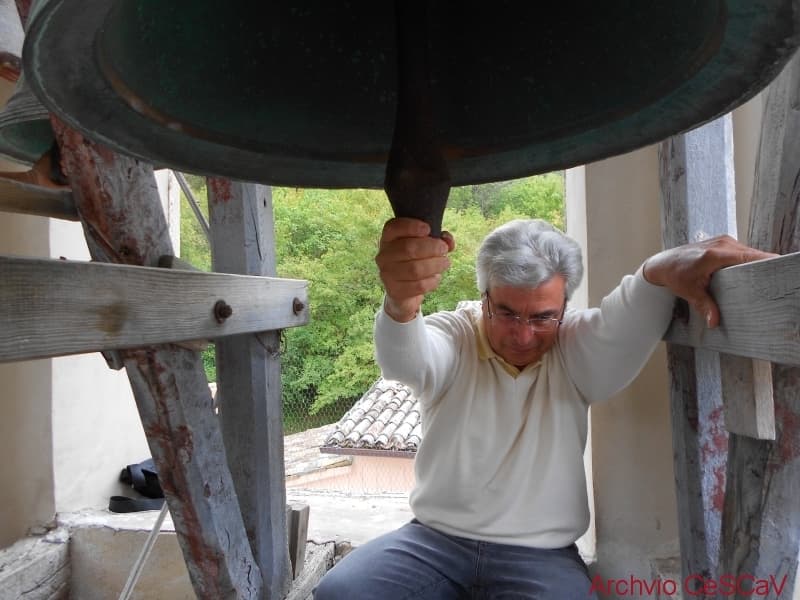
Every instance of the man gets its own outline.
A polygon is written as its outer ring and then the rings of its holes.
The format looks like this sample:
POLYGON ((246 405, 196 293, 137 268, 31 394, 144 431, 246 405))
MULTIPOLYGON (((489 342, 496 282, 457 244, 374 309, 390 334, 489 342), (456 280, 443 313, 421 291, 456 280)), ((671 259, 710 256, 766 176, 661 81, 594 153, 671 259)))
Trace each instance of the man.
POLYGON ((449 264, 447 254, 456 248, 451 235, 430 239, 427 224, 411 219, 393 219, 385 225, 376 259, 386 294, 375 324, 376 355, 384 376, 408 384, 420 401, 425 434, 416 459, 417 484, 410 497, 414 521, 355 550, 324 577, 315 593, 315 599, 387 599, 527 598, 562 600, 594 598, 586 568, 573 544, 588 527, 589 515, 582 456, 586 443, 588 405, 612 396, 635 377, 663 335, 671 317, 675 295, 686 298, 713 328, 720 321, 717 307, 707 290, 711 276, 718 268, 772 256, 746 247, 726 236, 666 251, 648 259, 635 275, 626 276, 595 310, 566 311, 566 304, 582 278, 581 250, 576 242, 542 220, 514 220, 487 235, 477 256, 477 282, 481 300, 423 318, 419 311, 425 294, 436 288, 449 264))

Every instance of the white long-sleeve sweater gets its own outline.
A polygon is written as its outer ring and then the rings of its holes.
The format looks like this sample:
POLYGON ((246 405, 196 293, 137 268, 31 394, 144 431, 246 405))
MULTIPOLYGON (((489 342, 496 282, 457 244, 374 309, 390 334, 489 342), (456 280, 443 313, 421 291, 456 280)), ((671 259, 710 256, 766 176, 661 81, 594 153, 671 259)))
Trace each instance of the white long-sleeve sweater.
POLYGON ((492 352, 483 330, 479 301, 450 312, 441 312, 406 323, 398 323, 380 310, 375 325, 376 356, 384 377, 406 383, 420 400, 424 435, 415 462, 417 484, 411 495, 411 506, 417 520, 452 535, 500 543, 543 548, 564 547, 574 542, 588 528, 589 514, 583 460, 586 439, 588 404, 611 397, 635 377, 663 335, 671 317, 674 297, 668 290, 647 283, 639 272, 627 277, 602 302, 600 308, 567 312, 554 346, 539 362, 519 371, 492 352))

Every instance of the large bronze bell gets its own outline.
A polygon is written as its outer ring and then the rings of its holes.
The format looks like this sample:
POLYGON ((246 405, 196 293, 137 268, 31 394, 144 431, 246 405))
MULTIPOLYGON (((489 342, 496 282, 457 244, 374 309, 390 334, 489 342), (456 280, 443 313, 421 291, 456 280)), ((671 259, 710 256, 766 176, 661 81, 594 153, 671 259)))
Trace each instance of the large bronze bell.
MULTIPOLYGON (((376 0, 218 3, 198 0, 43 0, 34 6, 25 45, 24 65, 35 92, 50 109, 86 135, 126 153, 179 169, 274 184, 313 187, 382 187, 397 114, 399 65, 408 49, 399 52, 395 3, 376 0)), ((434 0, 415 2, 420 9, 404 26, 417 32, 411 49, 423 55, 431 136, 436 140, 452 185, 508 179, 581 164, 640 147, 719 116, 747 100, 774 78, 800 43, 800 15, 791 0, 611 0, 585 3, 512 1, 454 3, 434 0)))
POLYGON ((24 164, 33 164, 45 153, 50 149, 54 142, 54 134, 50 123, 48 111, 31 91, 26 82, 25 76, 21 73, 13 93, 4 107, 0 111, 0 154, 6 156, 24 164))
POLYGON ((0 0, 0 75, 9 80, 16 81, 14 91, 4 107, 0 108, 0 156, 29 165, 34 163, 51 148, 54 138, 49 119, 49 113, 31 91, 21 73, 21 58, 24 34, 15 0, 0 0))

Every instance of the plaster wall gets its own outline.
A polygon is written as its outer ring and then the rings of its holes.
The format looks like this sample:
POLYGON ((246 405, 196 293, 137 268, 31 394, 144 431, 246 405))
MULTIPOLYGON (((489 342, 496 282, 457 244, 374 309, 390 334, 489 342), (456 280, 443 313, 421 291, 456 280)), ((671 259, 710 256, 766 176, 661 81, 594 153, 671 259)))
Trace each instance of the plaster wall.
MULTIPOLYGON (((51 385, 50 361, 42 360, 4 364, 0 365, 0 404, 2 411, 0 426, 0 479, 3 483, 0 487, 0 549, 8 546, 25 535, 29 528, 52 520, 55 512, 55 502, 53 485, 52 424, 50 409, 51 385)), ((4 219, 0 224, 0 238, 4 237, 4 229, 8 224, 4 219)), ((0 247, 0 254, 5 252, 0 247)))
MULTIPOLYGON (((49 360, 0 364, 0 405, 2 412, 0 423, 0 479, 3 483, 0 487, 0 548, 10 545, 23 535, 30 527, 52 519, 55 511, 52 481, 52 421, 50 411, 51 381, 51 366, 49 360)), ((43 257, 48 255, 48 232, 46 220, 24 215, 0 214, 0 255, 43 257)), ((0 105, 4 105, 13 90, 13 85, 0 78, 0 105)), ((23 166, 0 159, 0 170, 24 170, 23 166)))
POLYGON ((358 495, 388 493, 409 493, 415 484, 414 469, 414 460, 409 458, 353 455, 351 465, 318 471, 298 478, 287 481, 287 488, 294 489, 324 490, 358 495))
MULTIPOLYGON (((57 512, 75 511, 84 508, 98 508, 107 506, 109 496, 124 491, 118 481, 119 472, 125 465, 143 460, 150 455, 125 371, 114 371, 108 368, 100 353, 52 358, 52 402, 54 487, 57 512)), ((89 260, 89 254, 80 224, 50 219, 51 258, 65 257, 71 260, 89 260)))
MULTIPOLYGON (((586 207, 586 170, 584 166, 566 170, 565 179, 565 186, 569 193, 569 199, 565 208, 566 218, 566 230, 580 245, 582 249, 586 248, 587 236, 586 207)), ((587 562, 592 563, 597 559, 595 512, 594 498, 590 492, 589 497, 590 521, 587 530, 577 542, 581 554, 587 562)), ((594 486, 593 482, 591 413, 588 418, 590 423, 584 455, 584 467, 586 475, 587 489, 592 490, 594 486)), ((588 289, 586 272, 570 300, 570 307, 579 309, 588 307, 588 289)))
MULTIPOLYGON (((594 571, 605 578, 650 577, 651 557, 674 554, 677 550, 677 527, 667 380, 663 347, 659 347, 637 379, 625 390, 606 403, 591 408, 591 440, 597 555, 594 571)), ((655 146, 586 166, 579 181, 568 175, 567 200, 568 225, 585 223, 585 232, 578 229, 574 236, 584 241, 586 299, 589 306, 597 306, 604 296, 614 288, 625 274, 633 273, 644 260, 661 249, 658 166, 655 146)))
MULTIPOLYGON (((121 467, 150 455, 125 373, 110 370, 101 355, 97 353, 35 361, 0 364, 0 404, 3 408, 3 417, 0 421, 0 478, 4 483, 0 488, 0 547, 8 546, 21 537, 33 526, 51 521, 56 513, 107 505, 109 496, 123 491, 117 480, 121 467)), ((0 218, 0 255, 87 260, 89 256, 81 226, 75 223, 30 216, 1 213, 0 218)), ((156 177, 176 251, 179 246, 179 188, 170 171, 160 171, 156 177)), ((8 82, 0 79, 0 107, 5 103, 14 86, 8 82)), ((0 160, 0 170, 26 170, 25 166, 0 160)))
POLYGON ((764 99, 767 92, 762 92, 744 105, 732 112, 732 123, 734 139, 734 159, 736 200, 737 208, 736 212, 738 239, 748 243, 749 215, 755 177, 755 172, 760 136, 760 131, 764 99))
MULTIPOLYGON (((126 373, 109 369, 100 353, 52 358, 53 460, 54 464, 56 512, 71 512, 86 508, 101 508, 108 505, 109 495, 130 494, 118 481, 120 470, 126 465, 144 460, 150 453, 126 373)), ((50 219, 51 258, 62 256, 72 260, 89 260, 89 253, 80 224, 50 219)), ((159 171, 156 178, 175 247, 179 248, 177 185, 170 171, 159 171)))

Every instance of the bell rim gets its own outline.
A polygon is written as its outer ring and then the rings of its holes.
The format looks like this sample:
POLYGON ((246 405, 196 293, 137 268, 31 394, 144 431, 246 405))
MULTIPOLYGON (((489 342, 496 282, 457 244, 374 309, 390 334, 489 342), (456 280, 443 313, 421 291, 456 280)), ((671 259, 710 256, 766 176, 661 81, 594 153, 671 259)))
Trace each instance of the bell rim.
MULTIPOLYGON (((78 79, 79 96, 93 99, 95 110, 78 118, 71 112, 70 99, 65 93, 54 94, 38 67, 49 53, 39 48, 48 26, 57 19, 55 13, 80 5, 82 16, 87 16, 90 30, 97 31, 105 15, 102 10, 110 4, 103 0, 61 0, 33 13, 23 53, 24 66, 32 88, 44 105, 68 124, 87 136, 120 152, 145 161, 184 171, 260 182, 272 185, 335 188, 383 188, 384 182, 385 156, 371 164, 368 174, 364 165, 352 165, 343 160, 306 160, 298 157, 264 154, 184 135, 153 122, 135 111, 115 93, 101 72, 94 54, 94 40, 68 29, 59 31, 61 39, 57 45, 64 45, 80 56, 81 76, 91 73, 94 77, 78 79), (103 129, 110 115, 125 114, 127 138, 103 129), (143 143, 154 135, 159 137, 160 151, 149 148, 143 152, 143 143), (186 141, 191 140, 192 152, 186 153, 186 141)), ((758 80, 727 94, 727 100, 716 100, 700 117, 685 115, 683 119, 671 119, 669 128, 651 123, 641 123, 641 115, 634 115, 601 127, 607 134, 601 144, 586 140, 584 134, 561 140, 542 148, 530 147, 544 153, 546 157, 537 161, 516 150, 496 153, 489 158, 482 156, 460 159, 450 167, 452 185, 467 185, 517 178, 577 166, 629 152, 706 123, 742 104, 762 90, 778 73, 800 44, 800 16, 795 15, 790 34, 784 36, 771 52, 767 64, 761 59, 758 80), (645 133, 614 139, 616 132, 638 128, 645 133), (569 158, 558 159, 551 157, 565 149, 571 151, 569 158)), ((677 106, 698 78, 698 74, 661 101, 677 106)), ((732 68, 726 75, 728 82, 738 76, 732 68)), ((726 6, 743 1, 727 0, 726 6)), ((739 54, 746 55, 746 50, 740 49, 739 54)))
POLYGON ((41 121, 49 121, 50 113, 40 102, 24 100, 22 103, 16 103, 12 106, 8 104, 0 110, 0 130, 4 127, 22 122, 41 121))

